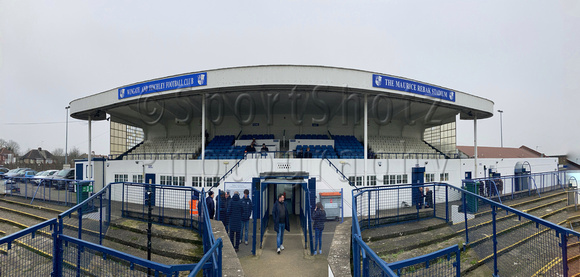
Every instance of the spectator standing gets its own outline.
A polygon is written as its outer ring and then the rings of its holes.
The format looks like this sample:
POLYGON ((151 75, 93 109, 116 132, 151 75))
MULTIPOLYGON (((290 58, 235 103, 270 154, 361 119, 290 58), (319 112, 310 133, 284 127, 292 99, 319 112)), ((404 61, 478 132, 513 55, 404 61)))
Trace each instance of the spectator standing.
POLYGON ((502 179, 499 178, 495 180, 497 189, 500 196, 501 195, 503 194, 503 183, 502 179))
POLYGON ((422 209, 423 208, 424 200, 424 196, 423 187, 419 187, 418 190, 416 205, 417 210, 418 209, 422 209))
POLYGON ((277 233, 277 253, 280 254, 281 250, 284 250, 283 242, 284 230, 290 231, 288 210, 287 209, 284 200, 285 199, 284 194, 279 194, 278 197, 273 206, 273 210, 272 211, 274 228, 277 233))
POLYGON ((433 208, 433 193, 429 188, 425 188, 425 208, 433 208))
POLYGON ((324 208, 321 202, 317 202, 314 212, 312 216, 314 223, 313 222, 313 227, 315 231, 314 252, 313 256, 317 254, 317 249, 320 249, 319 250, 318 254, 322 254, 322 246, 321 241, 322 237, 322 233, 326 219, 326 214, 324 210, 324 208))
POLYGON ((253 206, 252 201, 249 197, 249 191, 250 190, 246 189, 244 191, 244 195, 241 201, 242 205, 242 209, 241 230, 241 239, 244 239, 245 243, 245 245, 248 245, 248 239, 249 221, 250 217, 252 214, 253 206))
POLYGON ((215 210, 215 204, 213 198, 213 191, 208 191, 208 195, 205 200, 210 220, 214 218, 215 210))
POLYGON ((229 198, 229 194, 226 192, 220 192, 219 211, 220 220, 224 225, 226 232, 229 232, 228 216, 227 211, 229 198))
POLYGON ((239 196, 239 192, 235 191, 233 196, 228 204, 228 208, 229 232, 230 239, 233 246, 236 252, 239 251, 239 245, 241 237, 241 223, 243 210, 242 203, 239 196))

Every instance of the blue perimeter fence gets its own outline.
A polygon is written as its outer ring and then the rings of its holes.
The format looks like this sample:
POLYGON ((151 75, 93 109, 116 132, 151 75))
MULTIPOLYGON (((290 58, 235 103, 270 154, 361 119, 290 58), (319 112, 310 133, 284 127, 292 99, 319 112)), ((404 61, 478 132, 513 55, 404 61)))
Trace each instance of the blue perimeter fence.
POLYGON ((463 187, 459 188, 443 183, 430 183, 359 188, 353 191, 353 213, 352 236, 353 276, 459 276, 483 265, 495 276, 568 276, 569 271, 567 254, 569 240, 580 240, 580 233, 561 226, 567 222, 566 208, 567 204, 566 199, 539 198, 543 193, 564 194, 565 172, 560 171, 516 176, 463 180, 463 187), (361 232, 369 229, 430 218, 442 219, 452 231, 446 242, 449 247, 426 255, 405 260, 388 263, 372 249, 363 239, 361 232), (430 189, 432 196, 432 203, 423 200, 418 188, 430 189), (510 207, 500 202, 525 197, 510 207), (534 216, 534 211, 546 209, 550 207, 547 214, 534 216), (526 205, 530 207, 523 212, 513 207, 526 205), (505 186, 501 189, 496 188, 500 178, 505 186), (485 190, 487 184, 491 189, 485 190))
MULTIPOLYGON (((214 238, 205 200, 205 192, 189 187, 169 186, 133 183, 110 183, 104 188, 55 218, 4 237, 0 238, 0 276, 29 276, 33 274, 40 276, 165 276, 196 276, 201 272, 206 276, 222 276, 222 251, 223 243, 221 238, 214 238), (154 223, 177 225, 197 231, 202 236, 204 256, 195 264, 166 265, 131 255, 102 245, 112 220, 123 216, 144 221, 149 219, 149 213, 154 223)), ((43 196, 42 200, 68 205, 72 200, 63 202, 61 198, 49 198, 59 193, 43 196)), ((82 186, 90 182, 80 181, 71 181, 78 186, 77 190, 82 193, 82 186)), ((29 195, 15 194, 22 197, 29 197, 29 195)), ((9 185, 7 190, 18 186, 9 185)))

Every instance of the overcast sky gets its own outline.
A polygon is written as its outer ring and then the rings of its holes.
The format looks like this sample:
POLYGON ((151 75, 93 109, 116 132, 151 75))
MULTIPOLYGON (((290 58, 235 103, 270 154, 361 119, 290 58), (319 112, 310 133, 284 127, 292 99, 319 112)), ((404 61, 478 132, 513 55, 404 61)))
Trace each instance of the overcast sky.
MULTIPOLYGON (((509 148, 525 145, 547 154, 564 154, 579 150, 580 126, 577 108, 580 103, 580 1, 355 1, 346 5, 335 1, 292 1, 280 3, 276 1, 203 1, 0 1, 0 138, 17 141, 23 150, 40 146, 46 149, 65 148, 65 107, 72 100, 135 82, 176 74, 224 67, 269 64, 305 64, 343 67, 375 71, 432 83, 486 98, 495 102, 495 110, 503 110, 504 145, 509 148)), ((500 121, 498 113, 493 117, 479 122, 478 134, 480 146, 500 146, 500 121)), ((69 123, 69 149, 75 146, 86 152, 88 147, 87 123, 71 119, 69 123)), ((93 128, 94 149, 97 154, 109 154, 108 122, 97 122, 93 128)), ((458 122, 457 145, 473 145, 473 122, 458 122)))

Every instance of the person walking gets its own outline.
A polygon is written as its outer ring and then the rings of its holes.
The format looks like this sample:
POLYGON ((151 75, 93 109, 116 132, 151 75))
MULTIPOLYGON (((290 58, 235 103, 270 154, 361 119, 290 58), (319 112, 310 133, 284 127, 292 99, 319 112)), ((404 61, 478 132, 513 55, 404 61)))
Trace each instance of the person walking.
POLYGON ((229 232, 228 216, 227 211, 229 198, 229 194, 226 192, 221 191, 223 192, 220 192, 219 205, 219 220, 223 223, 227 233, 228 232, 229 232))
POLYGON ((315 231, 314 251, 313 255, 317 255, 317 249, 320 249, 319 250, 318 254, 322 254, 322 245, 321 241, 322 237, 322 233, 326 219, 326 213, 323 206, 321 202, 317 202, 314 212, 312 216, 314 223, 313 222, 313 227, 315 231))
POLYGON ((250 190, 246 189, 244 191, 244 195, 241 201, 242 205, 242 209, 241 230, 241 239, 244 239, 245 243, 245 245, 248 245, 248 237, 249 221, 250 217, 252 214, 253 206, 252 201, 249 197, 249 191, 250 190))
POLYGON ((229 236, 232 244, 236 252, 239 251, 239 245, 241 237, 241 225, 243 209, 241 200, 239 196, 239 192, 235 191, 233 196, 228 204, 228 208, 229 232, 229 236))
POLYGON ((205 201, 206 201, 206 204, 208 212, 209 218, 212 219, 214 218, 215 210, 215 204, 213 198, 213 191, 209 191, 205 201))
POLYGON ((278 199, 274 203, 272 212, 274 228, 277 233, 277 253, 280 254, 281 250, 284 250, 283 242, 284 230, 290 231, 288 210, 284 201, 285 198, 283 193, 278 195, 278 199))

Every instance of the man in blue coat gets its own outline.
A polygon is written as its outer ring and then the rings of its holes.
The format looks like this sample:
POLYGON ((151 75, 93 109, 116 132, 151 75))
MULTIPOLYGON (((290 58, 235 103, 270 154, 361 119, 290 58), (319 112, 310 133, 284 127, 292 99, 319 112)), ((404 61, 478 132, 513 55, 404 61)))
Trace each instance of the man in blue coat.
POLYGON ((248 245, 248 232, 249 220, 252 213, 253 207, 252 201, 249 197, 249 190, 245 188, 244 192, 244 196, 241 200, 243 209, 241 225, 242 225, 241 232, 241 237, 245 239, 245 244, 248 245))
POLYGON ((284 201, 284 194, 279 194, 278 198, 274 203, 272 212, 274 228, 277 233, 277 253, 280 254, 281 250, 284 250, 283 242, 284 230, 290 231, 289 218, 288 210, 284 201))
POLYGON ((230 198, 228 193, 226 192, 221 191, 219 197, 219 211, 218 209, 219 215, 219 220, 223 223, 226 230, 227 233, 229 229, 228 213, 227 215, 227 213, 228 203, 230 198))
POLYGON ((209 191, 206 200, 206 204, 210 220, 214 218, 215 210, 215 204, 213 198, 213 191, 209 191))
POLYGON ((229 202, 227 211, 228 215, 229 225, 229 234, 231 242, 236 252, 239 250, 239 245, 241 237, 241 226, 242 214, 243 210, 242 203, 239 196, 239 192, 235 191, 233 196, 229 202))

